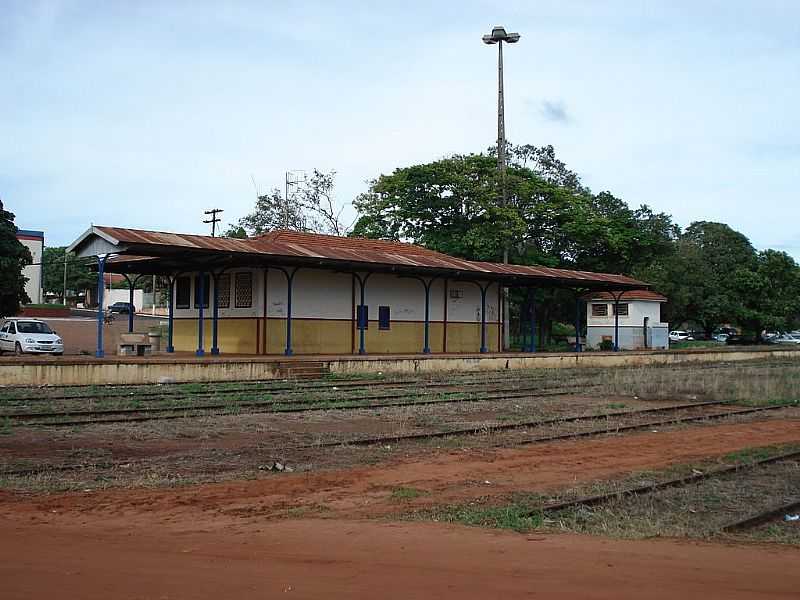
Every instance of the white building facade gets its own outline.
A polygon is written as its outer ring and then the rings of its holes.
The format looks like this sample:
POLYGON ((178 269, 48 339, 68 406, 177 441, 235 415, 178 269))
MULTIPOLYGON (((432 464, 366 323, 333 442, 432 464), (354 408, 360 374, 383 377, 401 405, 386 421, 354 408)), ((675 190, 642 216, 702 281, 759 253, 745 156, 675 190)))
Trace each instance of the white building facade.
POLYGON ((667 349, 669 345, 668 338, 669 324, 661 321, 661 307, 668 299, 657 293, 647 290, 637 290, 624 293, 617 303, 610 293, 601 292, 590 294, 584 297, 587 304, 587 333, 586 344, 589 349, 600 349, 613 347, 615 332, 615 306, 619 309, 619 350, 667 349))
POLYGON ((43 294, 42 290, 43 284, 42 260, 44 247, 44 232, 31 230, 17 230, 16 236, 18 241, 28 248, 33 258, 32 264, 24 268, 23 274, 27 279, 25 290, 32 304, 38 304, 43 302, 43 294))

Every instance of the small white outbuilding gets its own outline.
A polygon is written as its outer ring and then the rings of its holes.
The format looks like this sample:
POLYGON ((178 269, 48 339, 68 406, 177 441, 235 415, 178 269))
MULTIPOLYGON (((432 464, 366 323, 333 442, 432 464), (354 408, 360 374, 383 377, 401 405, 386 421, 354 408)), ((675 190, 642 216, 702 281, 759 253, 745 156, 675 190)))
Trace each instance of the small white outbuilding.
POLYGON ((586 344, 588 349, 601 349, 604 341, 610 342, 613 347, 615 336, 615 307, 619 314, 618 324, 619 336, 618 342, 620 350, 659 349, 667 349, 669 345, 668 337, 669 325, 661 320, 661 307, 668 299, 662 295, 648 290, 625 291, 621 297, 617 293, 617 301, 611 293, 603 292, 596 292, 584 295, 587 305, 587 333, 586 344))

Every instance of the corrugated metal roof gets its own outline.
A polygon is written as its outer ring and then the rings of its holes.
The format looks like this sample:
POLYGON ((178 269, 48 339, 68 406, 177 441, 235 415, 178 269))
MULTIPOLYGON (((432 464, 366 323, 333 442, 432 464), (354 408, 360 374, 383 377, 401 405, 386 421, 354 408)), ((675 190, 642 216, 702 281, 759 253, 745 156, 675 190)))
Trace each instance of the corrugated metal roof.
POLYGON ((536 266, 512 265, 464 260, 418 246, 395 241, 343 237, 290 231, 275 231, 250 239, 235 239, 111 227, 97 226, 96 229, 113 238, 123 245, 133 247, 127 252, 134 255, 138 249, 149 256, 156 256, 158 247, 180 248, 236 254, 247 254, 328 261, 451 271, 467 274, 498 276, 505 278, 543 279, 563 283, 646 287, 647 284, 623 275, 577 271, 536 266))
MULTIPOLYGON (((656 292, 649 290, 643 290, 635 290, 625 291, 620 301, 637 300, 644 300, 666 302, 668 299, 664 296, 656 292)), ((614 299, 611 293, 605 292, 593 292, 584 295, 583 298, 589 300, 613 300, 614 299)))

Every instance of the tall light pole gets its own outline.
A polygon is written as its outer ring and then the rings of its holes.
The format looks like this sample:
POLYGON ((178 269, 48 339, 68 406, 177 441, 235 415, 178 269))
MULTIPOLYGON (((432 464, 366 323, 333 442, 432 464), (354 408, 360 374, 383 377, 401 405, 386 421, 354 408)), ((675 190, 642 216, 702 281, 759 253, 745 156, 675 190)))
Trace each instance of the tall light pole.
MULTIPOLYGON (((517 43, 521 37, 519 33, 507 33, 502 26, 495 26, 489 34, 482 37, 484 43, 489 45, 498 44, 498 124, 497 147, 497 161, 501 184, 501 202, 504 207, 507 199, 506 184, 506 147, 504 113, 503 55, 503 43, 517 43)), ((503 300, 503 350, 510 345, 510 330, 508 292, 504 289, 503 300)), ((506 244, 503 251, 503 263, 508 264, 508 245, 506 244)))

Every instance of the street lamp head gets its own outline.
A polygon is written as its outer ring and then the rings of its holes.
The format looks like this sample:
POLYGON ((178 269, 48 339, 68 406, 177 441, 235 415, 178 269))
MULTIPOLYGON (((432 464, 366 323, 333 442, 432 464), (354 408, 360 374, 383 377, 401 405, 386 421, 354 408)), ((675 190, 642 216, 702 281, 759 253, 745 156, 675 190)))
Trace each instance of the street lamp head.
POLYGON ((482 36, 483 42, 487 44, 495 44, 500 42, 515 43, 519 41, 520 37, 520 33, 507 33, 502 26, 495 26, 490 34, 482 36))

